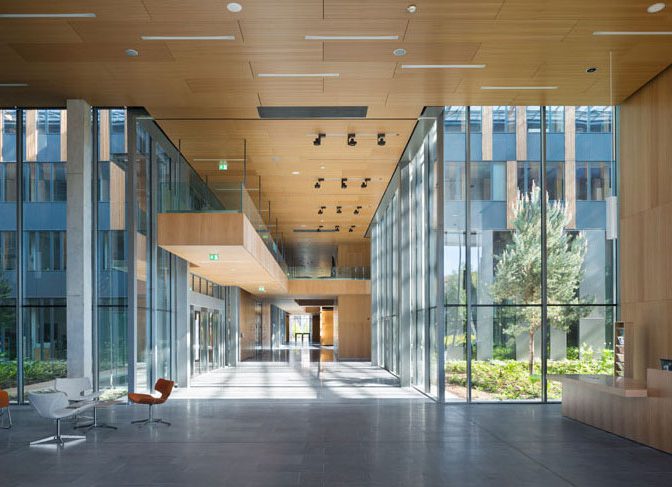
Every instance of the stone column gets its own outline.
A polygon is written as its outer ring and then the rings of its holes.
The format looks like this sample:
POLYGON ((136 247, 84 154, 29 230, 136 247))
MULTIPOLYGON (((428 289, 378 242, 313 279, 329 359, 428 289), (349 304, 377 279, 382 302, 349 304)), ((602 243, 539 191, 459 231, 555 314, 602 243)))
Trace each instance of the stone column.
POLYGON ((67 100, 67 107, 67 257, 67 365, 68 377, 87 377, 92 378, 93 372, 92 354, 93 350, 92 319, 92 210, 92 171, 93 157, 91 107, 84 100, 67 100))

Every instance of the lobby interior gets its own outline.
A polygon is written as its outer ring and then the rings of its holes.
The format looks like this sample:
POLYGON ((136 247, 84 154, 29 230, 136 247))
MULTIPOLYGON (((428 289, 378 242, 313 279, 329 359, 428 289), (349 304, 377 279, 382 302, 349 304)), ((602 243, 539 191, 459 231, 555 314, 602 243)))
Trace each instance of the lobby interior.
POLYGON ((61 0, 8 0, 0 3, 0 470, 3 485, 238 485, 245 486, 570 485, 668 485, 672 470, 672 220, 672 67, 672 5, 644 0, 239 0, 61 0))

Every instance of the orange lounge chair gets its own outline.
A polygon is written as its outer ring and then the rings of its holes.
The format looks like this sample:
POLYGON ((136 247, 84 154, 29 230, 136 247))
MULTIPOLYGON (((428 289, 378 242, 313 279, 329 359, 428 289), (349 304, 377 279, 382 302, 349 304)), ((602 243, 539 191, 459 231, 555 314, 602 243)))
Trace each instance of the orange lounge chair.
POLYGON ((174 386, 174 382, 160 377, 155 384, 154 389, 162 395, 158 398, 148 394, 129 393, 128 396, 130 402, 138 404, 144 404, 149 406, 149 416, 147 419, 132 421, 132 424, 139 424, 162 423, 170 426, 170 423, 161 419, 154 419, 153 414, 153 406, 165 403, 169 397, 174 386))
POLYGON ((7 392, 0 389, 0 417, 2 418, 2 422, 0 424, 0 428, 5 429, 11 429, 12 425, 11 413, 9 407, 9 395, 7 392), (8 425, 6 426, 3 424, 5 423, 4 418, 5 414, 8 418, 8 425))

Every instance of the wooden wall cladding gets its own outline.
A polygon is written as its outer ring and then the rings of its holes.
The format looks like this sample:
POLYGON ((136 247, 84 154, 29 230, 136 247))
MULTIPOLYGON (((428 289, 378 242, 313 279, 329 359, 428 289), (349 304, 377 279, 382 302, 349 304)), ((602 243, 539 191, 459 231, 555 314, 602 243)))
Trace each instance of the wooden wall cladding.
POLYGON ((659 358, 672 358, 672 287, 670 278, 672 271, 672 143, 670 123, 672 116, 672 70, 668 69, 645 86, 622 105, 621 112, 620 145, 620 256, 622 319, 644 327, 646 338, 646 363, 648 367, 659 368, 659 358))
POLYGON ((251 294, 241 289, 240 302, 240 361, 253 359, 255 357, 256 333, 258 314, 257 300, 251 294))
POLYGON ((370 360, 371 356, 371 323, 370 319, 371 309, 371 294, 366 295, 355 295, 339 296, 338 301, 338 354, 339 360, 370 360))

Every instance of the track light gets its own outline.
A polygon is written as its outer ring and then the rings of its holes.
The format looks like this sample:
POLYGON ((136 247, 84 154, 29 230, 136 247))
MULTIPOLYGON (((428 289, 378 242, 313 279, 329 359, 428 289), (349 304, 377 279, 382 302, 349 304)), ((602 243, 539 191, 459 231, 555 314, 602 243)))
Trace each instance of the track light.
POLYGON ((320 189, 321 187, 321 182, 325 181, 324 180, 324 178, 318 178, 318 179, 314 186, 315 189, 320 189))
POLYGON ((347 189, 347 178, 342 178, 341 181, 341 188, 343 189, 347 189))
POLYGON ((317 137, 313 140, 313 145, 316 146, 320 146, 322 138, 326 137, 326 134, 322 133, 318 133, 317 137))
POLYGON ((347 145, 353 147, 357 145, 356 136, 356 134, 354 133, 349 133, 347 137, 347 145))
POLYGON ((364 178, 364 179, 361 184, 361 188, 367 188, 368 186, 368 182, 372 179, 368 178, 364 178))
POLYGON ((341 206, 337 206, 336 213, 338 214, 342 214, 342 208, 341 206))
POLYGON ((377 136, 377 145, 380 146, 385 146, 386 142, 385 137, 385 133, 378 133, 377 136))
POLYGON ((340 232, 340 227, 339 225, 335 225, 335 227, 334 227, 336 232, 340 232))
POLYGON ((360 213, 360 209, 362 208, 361 206, 357 206, 354 211, 353 214, 355 215, 359 215, 360 213))
POLYGON ((326 206, 321 206, 319 210, 318 211, 318 215, 322 215, 323 214, 325 209, 326 209, 326 206))
POLYGON ((353 233, 353 232, 356 227, 355 225, 351 225, 348 231, 350 232, 348 233, 353 233))

